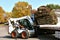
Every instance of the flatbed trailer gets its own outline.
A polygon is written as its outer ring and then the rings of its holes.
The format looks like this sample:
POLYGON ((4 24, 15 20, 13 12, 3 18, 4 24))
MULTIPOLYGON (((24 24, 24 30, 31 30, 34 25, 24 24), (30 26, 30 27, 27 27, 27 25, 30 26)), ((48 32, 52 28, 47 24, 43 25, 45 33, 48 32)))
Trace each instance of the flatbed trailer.
POLYGON ((37 34, 55 34, 55 31, 60 31, 60 25, 39 25, 35 26, 36 31, 35 29, 35 31, 39 33, 37 34))
POLYGON ((41 29, 45 29, 57 31, 60 31, 60 25, 39 25, 40 30, 41 29))
POLYGON ((60 31, 60 17, 57 17, 58 21, 59 22, 55 25, 51 25, 47 24, 43 25, 37 25, 34 27, 36 30, 37 31, 41 33, 46 32, 44 33, 53 34, 56 32, 54 31, 60 31), (36 28, 36 27, 37 27, 38 28, 36 28))

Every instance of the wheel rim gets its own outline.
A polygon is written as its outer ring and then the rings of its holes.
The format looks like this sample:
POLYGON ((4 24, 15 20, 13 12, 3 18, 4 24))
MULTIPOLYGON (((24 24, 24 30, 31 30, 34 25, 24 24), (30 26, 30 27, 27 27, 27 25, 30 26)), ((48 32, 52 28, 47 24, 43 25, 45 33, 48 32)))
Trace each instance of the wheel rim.
POLYGON ((12 32, 12 34, 11 34, 13 38, 16 37, 16 32, 12 32))
POLYGON ((26 38, 26 32, 22 32, 22 38, 26 38))

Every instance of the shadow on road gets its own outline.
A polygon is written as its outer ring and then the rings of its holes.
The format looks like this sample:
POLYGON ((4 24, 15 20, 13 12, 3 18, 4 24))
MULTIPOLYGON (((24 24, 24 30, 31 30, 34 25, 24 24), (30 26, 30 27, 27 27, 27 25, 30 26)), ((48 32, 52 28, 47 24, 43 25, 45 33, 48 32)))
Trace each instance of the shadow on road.
MULTIPOLYGON (((47 35, 43 34, 45 35, 38 35, 38 37, 30 37, 33 38, 38 38, 40 40, 60 40, 60 39, 56 38, 52 35, 49 35, 45 34, 47 35)), ((15 38, 10 37, 12 36, 0 36, 0 38, 4 38, 11 39, 17 39, 15 38)), ((18 40, 19 39, 23 39, 21 37, 17 37, 18 40)))
POLYGON ((13 38, 10 36, 0 36, 0 38, 13 38))
MULTIPOLYGON (((8 35, 6 36, 0 36, 0 38, 4 38, 11 39, 16 39, 16 38, 12 38, 12 37, 8 35)), ((17 37, 18 40, 19 39, 23 39, 21 37, 17 37)), ((38 38, 36 37, 29 37, 32 38, 38 38)))
POLYGON ((10 36, 5 36, 2 38, 13 38, 10 36))
POLYGON ((40 35, 39 34, 38 39, 43 40, 60 40, 60 39, 56 38, 52 35, 49 35, 45 34, 47 35, 40 35))
MULTIPOLYGON (((0 38, 6 38, 11 39, 15 39, 17 38, 13 38, 10 36, 0 36, 0 38)), ((21 40, 21 37, 17 37, 20 38, 21 40)))

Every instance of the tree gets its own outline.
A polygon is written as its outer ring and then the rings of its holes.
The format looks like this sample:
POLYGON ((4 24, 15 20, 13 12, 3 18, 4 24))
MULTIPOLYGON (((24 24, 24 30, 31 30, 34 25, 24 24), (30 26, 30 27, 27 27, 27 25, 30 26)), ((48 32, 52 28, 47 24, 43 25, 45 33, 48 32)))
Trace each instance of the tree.
POLYGON ((12 16, 12 12, 6 12, 5 15, 5 22, 7 22, 9 18, 13 17, 12 16))
POLYGON ((59 5, 50 4, 46 5, 46 6, 52 9, 60 9, 60 6, 59 5))
POLYGON ((4 23, 5 21, 5 20, 4 16, 5 12, 1 6, 0 8, 0 23, 4 23))
POLYGON ((21 16, 31 15, 31 9, 32 9, 31 5, 30 5, 26 2, 17 2, 14 7, 12 11, 12 17, 23 17, 21 16))

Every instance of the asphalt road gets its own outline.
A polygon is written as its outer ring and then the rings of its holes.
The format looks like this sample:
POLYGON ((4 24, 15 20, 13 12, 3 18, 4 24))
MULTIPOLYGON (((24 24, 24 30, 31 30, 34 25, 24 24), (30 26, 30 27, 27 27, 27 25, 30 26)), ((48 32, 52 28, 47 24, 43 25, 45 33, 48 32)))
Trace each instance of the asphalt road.
POLYGON ((7 26, 2 26, 4 27, 0 27, 0 40, 58 40, 60 39, 56 38, 52 35, 47 35, 49 34, 43 35, 38 35, 38 37, 34 37, 26 39, 18 38, 15 39, 11 38, 12 37, 8 34, 7 30, 7 26))

